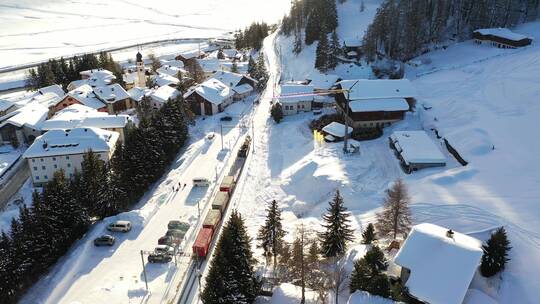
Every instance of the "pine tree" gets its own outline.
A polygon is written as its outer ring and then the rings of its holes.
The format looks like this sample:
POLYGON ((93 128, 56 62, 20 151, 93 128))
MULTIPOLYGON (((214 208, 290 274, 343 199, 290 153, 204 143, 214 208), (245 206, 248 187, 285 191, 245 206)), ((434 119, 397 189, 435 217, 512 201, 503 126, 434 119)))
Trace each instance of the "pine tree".
POLYGON ((371 293, 388 297, 390 293, 390 285, 383 282, 384 280, 388 281, 388 279, 382 272, 387 269, 388 264, 383 252, 376 246, 373 246, 363 257, 355 262, 353 271, 351 273, 349 289, 351 294, 357 290, 363 290, 371 293))
POLYGON ((237 62, 236 64, 236 60, 233 60, 231 68, 231 72, 233 73, 237 73, 239 72, 237 62))
POLYGON ((82 173, 82 182, 84 190, 83 195, 81 198, 81 205, 86 208, 91 216, 97 216, 99 212, 97 204, 98 194, 99 193, 103 183, 106 179, 106 171, 105 162, 99 158, 97 154, 92 151, 88 151, 83 157, 83 162, 81 163, 82 173))
POLYGON ((337 34, 335 30, 332 32, 330 49, 328 57, 328 62, 327 64, 329 69, 331 70, 336 68, 338 64, 338 56, 341 55, 341 47, 339 39, 337 34))
POLYGON ((302 34, 301 30, 297 28, 294 33, 294 40, 293 53, 297 55, 302 51, 302 46, 303 41, 302 40, 302 34))
POLYGON ((281 211, 278 206, 277 202, 274 199, 269 205, 267 209, 267 216, 264 225, 260 228, 258 233, 257 240, 260 242, 259 247, 263 249, 264 255, 268 258, 273 256, 274 271, 277 266, 277 257, 281 249, 283 242, 283 237, 285 236, 285 232, 282 226, 281 211))
POLYGON ((322 25, 322 28, 320 33, 319 40, 316 50, 316 53, 315 68, 324 73, 325 72, 329 69, 329 48, 327 36, 325 29, 325 25, 322 25))
POLYGON ((333 200, 329 202, 329 207, 326 214, 323 217, 324 224, 323 225, 325 231, 320 234, 321 252, 325 257, 341 257, 346 251, 347 243, 354 240, 354 230, 350 228, 350 214, 345 210, 347 210, 344 206, 343 198, 342 198, 338 189, 333 200))
POLYGON ((257 61, 256 68, 257 72, 257 76, 256 80, 258 81, 257 86, 258 90, 261 91, 266 87, 266 84, 269 78, 269 75, 267 71, 265 62, 264 57, 264 53, 260 51, 257 61))
POLYGON ((219 49, 217 54, 217 58, 220 59, 225 59, 225 55, 223 51, 223 49, 219 49))
POLYGON ((248 75, 252 77, 253 78, 257 79, 258 77, 257 65, 252 56, 249 56, 248 63, 248 75))
POLYGON ((377 220, 376 227, 380 236, 387 236, 391 235, 395 239, 398 234, 406 234, 410 229, 412 218, 410 210, 408 205, 410 200, 406 186, 402 179, 398 179, 391 188, 386 191, 386 196, 382 212, 377 214, 377 220))
POLYGON ((278 272, 280 277, 282 281, 289 281, 290 279, 290 272, 288 268, 289 265, 292 257, 291 247, 288 243, 284 242, 281 247, 279 255, 279 267, 278 272))
POLYGON ((237 211, 233 211, 228 221, 223 229, 221 236, 218 242, 206 281, 205 288, 201 295, 202 302, 206 304, 223 303, 253 303, 259 292, 260 288, 260 283, 255 275, 255 271, 253 266, 254 262, 249 243, 250 239, 246 231, 244 221, 241 216, 237 211))
POLYGON ((375 239, 375 234, 374 227, 372 223, 369 223, 365 230, 362 234, 362 243, 365 244, 371 244, 376 238, 375 239))
POLYGON ((500 227, 493 233, 492 233, 490 238, 485 245, 482 246, 484 251, 480 268, 481 272, 484 277, 490 277, 505 269, 506 262, 510 260, 508 257, 508 253, 511 248, 510 245, 510 241, 509 241, 504 227, 500 227))
POLYGON ((281 103, 277 102, 273 104, 271 108, 271 115, 275 122, 278 123, 283 119, 284 115, 281 103))

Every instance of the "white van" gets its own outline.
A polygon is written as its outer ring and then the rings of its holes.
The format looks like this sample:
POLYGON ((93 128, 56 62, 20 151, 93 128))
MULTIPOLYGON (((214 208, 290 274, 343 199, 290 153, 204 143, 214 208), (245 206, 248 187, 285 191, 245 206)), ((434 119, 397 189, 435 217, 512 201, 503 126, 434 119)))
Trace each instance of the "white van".
POLYGON ((210 185, 210 181, 206 178, 198 177, 199 178, 195 178, 191 181, 193 181, 193 186, 197 187, 198 186, 202 187, 206 187, 210 185))
POLYGON ((129 221, 115 221, 107 226, 107 230, 115 232, 128 232, 132 229, 131 224, 129 221))

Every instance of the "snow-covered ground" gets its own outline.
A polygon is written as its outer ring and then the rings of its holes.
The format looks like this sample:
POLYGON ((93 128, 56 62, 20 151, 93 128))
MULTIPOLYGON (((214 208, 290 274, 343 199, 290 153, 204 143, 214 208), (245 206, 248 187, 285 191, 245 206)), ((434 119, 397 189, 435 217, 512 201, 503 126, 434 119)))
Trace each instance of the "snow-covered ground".
POLYGON ((0 3, 0 68, 45 60, 52 57, 63 56, 165 39, 214 37, 246 26, 253 21, 277 22, 290 7, 290 1, 286 0, 263 1, 237 0, 226 1, 214 0, 157 1, 147 0, 138 1, 130 0, 47 0, 43 1, 27 0, 5 0, 0 3))
MULTIPOLYGON (((405 120, 386 129, 383 137, 376 140, 360 142, 360 155, 343 155, 340 143, 316 146, 307 124, 314 116, 310 113, 288 116, 279 124, 275 124, 267 113, 270 95, 263 99, 255 120, 255 153, 247 171, 246 190, 240 199, 239 210, 245 217, 250 235, 254 238, 264 218, 266 204, 275 198, 283 209, 284 226, 289 231, 288 240, 292 239, 295 227, 301 222, 314 230, 320 229, 319 220, 335 190, 340 189, 348 208, 352 213, 359 243, 361 228, 374 220, 374 215, 380 208, 387 185, 400 176, 404 178, 410 189, 415 223, 431 222, 486 240, 492 228, 505 225, 512 243, 511 260, 502 275, 486 280, 477 276, 471 286, 501 303, 535 303, 539 295, 540 247, 540 166, 537 160, 540 150, 538 138, 540 107, 538 100, 540 88, 537 80, 540 76, 540 46, 536 44, 520 50, 502 50, 465 41, 443 50, 424 55, 433 61, 430 65, 408 70, 407 75, 419 91, 418 110, 407 115, 405 120), (387 138, 394 130, 429 130, 435 126, 469 163, 466 167, 461 166, 443 147, 433 133, 429 132, 432 139, 439 144, 447 159, 447 167, 427 169, 407 175, 402 172, 396 159, 388 147, 387 138), (424 111, 422 104, 433 108, 424 111)), ((310 50, 306 49, 298 56, 293 55, 286 39, 278 36, 277 58, 270 58, 270 63, 282 59, 283 79, 302 79, 311 72, 314 47, 310 50)), ((519 26, 516 30, 540 39, 540 21, 519 26)), ((273 79, 279 76, 279 67, 272 65, 273 79)), ((335 71, 340 77, 348 78, 341 70, 343 65, 335 71)), ((253 248, 257 254, 261 253, 254 242, 253 248)), ((467 303, 478 303, 470 296, 467 303)))
POLYGON ((192 128, 192 142, 181 157, 173 164, 170 172, 145 196, 134 210, 107 219, 97 224, 79 241, 71 249, 50 272, 29 291, 20 303, 98 303, 106 299, 107 303, 160 303, 172 299, 175 295, 177 283, 188 265, 189 256, 180 257, 176 267, 174 263, 164 264, 145 264, 150 292, 146 294, 142 268, 140 250, 152 251, 157 244, 157 239, 166 233, 168 220, 179 219, 190 222, 193 228, 189 231, 184 244, 185 252, 189 255, 199 226, 197 201, 200 200, 202 215, 211 206, 209 197, 214 189, 215 177, 222 175, 223 168, 229 159, 230 149, 237 145, 239 137, 245 131, 237 127, 244 124, 243 116, 251 109, 250 103, 237 102, 228 108, 225 114, 198 120, 196 126, 192 128), (94 247, 92 239, 106 232, 105 228, 108 223, 119 219, 132 221, 133 230, 126 234, 116 234, 117 242, 113 247, 94 247), (225 150, 221 151, 221 141, 218 134, 211 142, 203 137, 208 132, 215 132, 219 134, 219 117, 228 114, 236 118, 232 123, 235 128, 224 128, 224 142, 225 150), (191 179, 204 176, 213 181, 213 185, 203 192, 200 188, 192 188, 191 179), (177 192, 171 190, 179 182, 188 184, 185 188, 177 192))

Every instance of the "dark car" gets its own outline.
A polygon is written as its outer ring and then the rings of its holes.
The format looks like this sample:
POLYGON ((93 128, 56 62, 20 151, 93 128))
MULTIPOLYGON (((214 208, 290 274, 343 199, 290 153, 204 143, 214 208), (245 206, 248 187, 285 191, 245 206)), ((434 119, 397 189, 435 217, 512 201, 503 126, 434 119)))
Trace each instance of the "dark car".
POLYGON ((223 116, 225 117, 221 117, 220 120, 223 121, 232 121, 232 117, 230 116, 223 116))
POLYGON ((115 238, 113 236, 109 235, 103 235, 95 239, 94 240, 94 245, 97 246, 110 246, 114 245, 115 242, 115 238))
POLYGON ((168 263, 172 261, 172 256, 167 254, 168 255, 163 254, 153 253, 148 256, 148 262, 151 263, 168 263))
POLYGON ((172 237, 168 236, 163 236, 158 239, 158 244, 160 245, 164 245, 173 246, 174 244, 174 239, 172 237))

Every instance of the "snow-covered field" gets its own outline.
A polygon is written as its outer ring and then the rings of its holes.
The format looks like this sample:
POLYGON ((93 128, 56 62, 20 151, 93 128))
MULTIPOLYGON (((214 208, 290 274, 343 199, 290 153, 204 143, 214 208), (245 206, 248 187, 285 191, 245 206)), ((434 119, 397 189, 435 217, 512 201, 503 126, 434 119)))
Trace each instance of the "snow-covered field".
POLYGON ((28 0, 5 0, 0 2, 0 68, 45 60, 52 57, 63 56, 165 39, 214 37, 246 26, 253 21, 276 22, 284 15, 290 5, 289 0, 260 1, 240 0, 223 1, 217 0, 192 0, 174 1, 160 0, 156 1, 148 0, 137 1, 131 0, 49 0, 42 1, 28 0))

